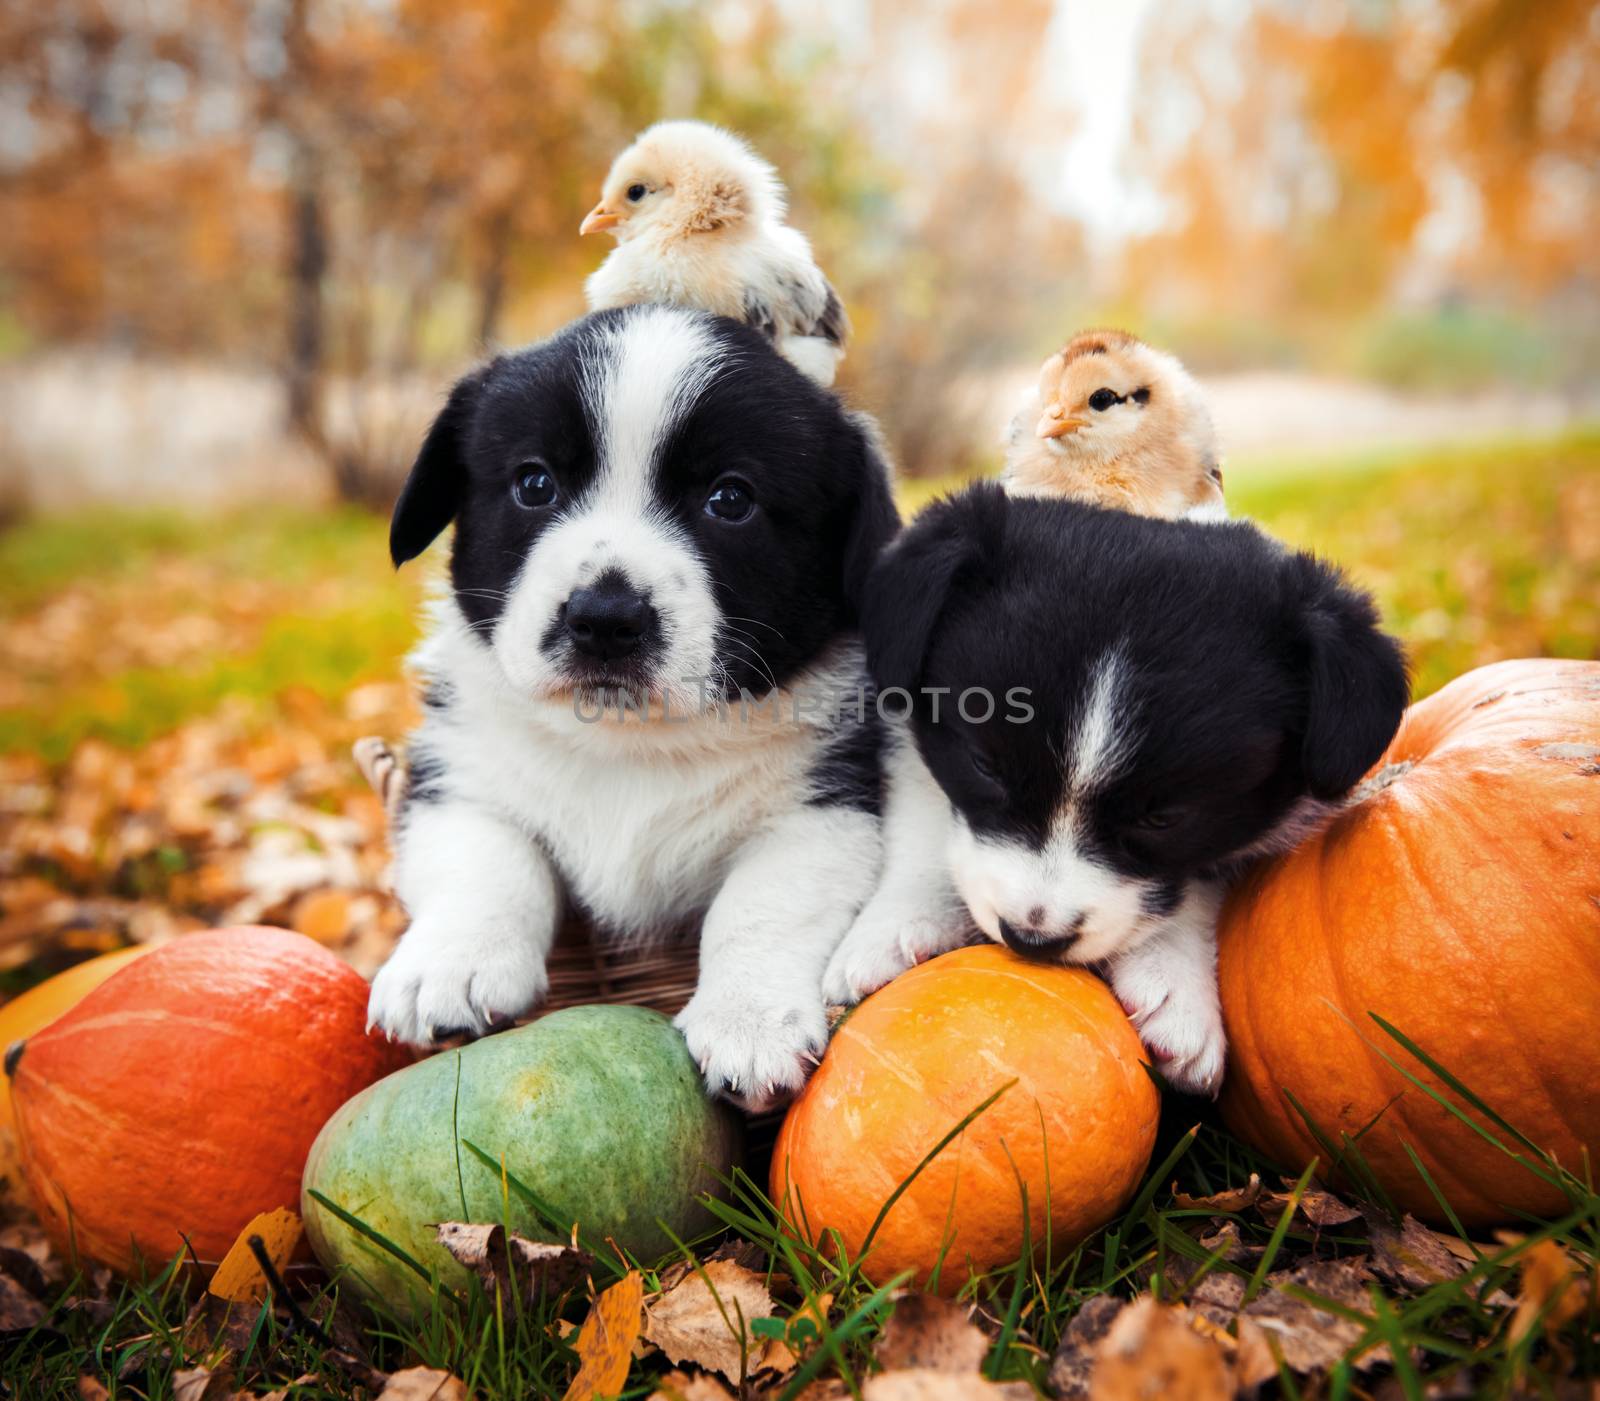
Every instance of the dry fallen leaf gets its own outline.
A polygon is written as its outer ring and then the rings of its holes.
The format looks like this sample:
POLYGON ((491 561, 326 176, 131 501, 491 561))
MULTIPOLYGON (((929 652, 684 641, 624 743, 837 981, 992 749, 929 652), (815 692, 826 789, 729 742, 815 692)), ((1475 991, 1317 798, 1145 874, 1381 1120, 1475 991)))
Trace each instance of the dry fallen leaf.
POLYGON ((690 1363, 736 1381, 754 1369, 752 1364, 764 1348, 749 1330, 753 1320, 774 1316, 773 1301, 762 1277, 733 1260, 710 1260, 700 1269, 684 1274, 670 1287, 646 1302, 644 1334, 675 1364, 690 1363))
MULTIPOLYGON (((1301 1196, 1296 1210, 1313 1226, 1322 1229, 1344 1225, 1359 1219, 1362 1214, 1359 1208, 1348 1205, 1333 1194, 1317 1187, 1308 1187, 1301 1196)), ((1284 1192, 1262 1192, 1256 1205, 1263 1215, 1274 1222, 1280 1217, 1293 1196, 1292 1190, 1284 1192)))
POLYGON ((1241 1316, 1237 1321, 1237 1334, 1234 1364, 1236 1390, 1247 1395, 1253 1394, 1257 1389, 1278 1376, 1278 1364, 1264 1331, 1254 1320, 1247 1316, 1241 1316))
POLYGON ((575 1347, 580 1360, 579 1369, 565 1395, 565 1401, 589 1401, 593 1398, 617 1395, 624 1386, 633 1357, 633 1350, 641 1331, 643 1296, 642 1279, 637 1271, 630 1271, 623 1279, 600 1294, 595 1300, 577 1338, 575 1347))
POLYGON ((1381 1279, 1395 1289, 1419 1293, 1440 1282, 1454 1278, 1465 1271, 1467 1264, 1447 1246, 1440 1234, 1429 1229, 1407 1213, 1397 1229, 1385 1214, 1373 1209, 1363 1211, 1367 1223, 1372 1268, 1381 1279))
POLYGON ((1230 1264, 1241 1265, 1257 1260, 1263 1252, 1263 1247, 1246 1244, 1243 1239, 1237 1221, 1214 1217, 1217 1224, 1214 1230, 1200 1237, 1198 1242, 1205 1251, 1230 1264))
POLYGON ((1259 1174, 1251 1173, 1247 1184, 1244 1188, 1226 1190, 1209 1196, 1192 1196, 1178 1191, 1175 1183, 1173 1189, 1174 1204, 1180 1208, 1189 1209, 1200 1209, 1224 1213, 1235 1213, 1243 1211, 1255 1204, 1262 1192, 1262 1184, 1259 1174))
POLYGON ((1051 1362, 1047 1382, 1049 1393, 1063 1401, 1078 1401, 1088 1395, 1096 1348, 1126 1305, 1124 1300, 1102 1293, 1085 1300, 1069 1322, 1051 1362))
POLYGON ((0 1245, 0 1275, 8 1277, 28 1293, 43 1302, 49 1292, 50 1285, 43 1267, 33 1254, 16 1247, 0 1245))
POLYGON ((416 1366, 393 1373, 388 1379, 378 1401, 468 1401, 469 1394, 463 1381, 444 1370, 416 1366))
POLYGON ((724 1385, 713 1376, 704 1373, 690 1374, 675 1370, 660 1378, 656 1389, 649 1401, 732 1401, 733 1395, 724 1385))
POLYGON ((862 1389, 863 1401, 1009 1401, 1013 1398, 1030 1401, 1036 1394, 1026 1383, 993 1383, 975 1374, 959 1374, 933 1369, 917 1368, 880 1373, 867 1379, 862 1389))
POLYGON ((586 1279, 593 1264, 593 1255, 575 1246, 533 1241, 498 1224, 489 1225, 448 1222, 436 1226, 438 1241, 457 1261, 477 1275, 486 1289, 512 1293, 525 1303, 544 1293, 560 1294, 586 1279))
POLYGON ((1181 1310, 1144 1295, 1119 1314, 1098 1347, 1089 1393, 1093 1401, 1148 1401, 1154 1397, 1175 1401, 1230 1401, 1234 1394, 1233 1371, 1221 1346, 1194 1330, 1181 1310))
POLYGON ((8 1275, 0 1274, 0 1335, 24 1332, 35 1327, 42 1322, 46 1314, 43 1304, 8 1275))
POLYGON ((175 1371, 172 1376, 171 1401, 217 1401, 231 1389, 231 1377, 226 1371, 201 1366, 175 1371))
MULTIPOLYGON (((1363 1256, 1344 1260, 1316 1262, 1267 1276, 1267 1289, 1243 1309, 1245 1315, 1260 1326, 1287 1366, 1297 1373, 1308 1374, 1326 1371, 1356 1343, 1365 1330, 1360 1324, 1282 1291, 1287 1287, 1298 1288, 1364 1314, 1371 1310, 1366 1286, 1371 1277, 1363 1256)), ((1388 1361, 1386 1347, 1370 1348, 1352 1363, 1360 1371, 1388 1361)))
POLYGON ((288 1401, 291 1390, 297 1387, 309 1387, 318 1382, 319 1378, 313 1373, 305 1373, 298 1377, 286 1387, 257 1395, 240 1391, 230 1401, 288 1401))
POLYGON ((1522 1257, 1518 1296, 1507 1339, 1513 1346, 1524 1338, 1542 1318, 1543 1331, 1548 1335, 1555 1333, 1587 1308, 1591 1289, 1591 1280, 1583 1275, 1578 1264, 1555 1241, 1546 1240, 1534 1243, 1522 1257))
POLYGON ((251 1235, 260 1236, 266 1255, 281 1276, 300 1241, 303 1231, 301 1218, 285 1207, 257 1215, 245 1226, 220 1263, 208 1287, 210 1293, 218 1298, 239 1303, 255 1302, 264 1298, 268 1290, 268 1281, 249 1243, 251 1235))
POLYGON ((902 1369, 922 1369, 959 1374, 977 1373, 989 1349, 989 1340, 971 1320, 969 1307, 952 1300, 921 1293, 903 1293, 896 1298, 893 1310, 884 1326, 874 1349, 878 1366, 886 1372, 902 1369))

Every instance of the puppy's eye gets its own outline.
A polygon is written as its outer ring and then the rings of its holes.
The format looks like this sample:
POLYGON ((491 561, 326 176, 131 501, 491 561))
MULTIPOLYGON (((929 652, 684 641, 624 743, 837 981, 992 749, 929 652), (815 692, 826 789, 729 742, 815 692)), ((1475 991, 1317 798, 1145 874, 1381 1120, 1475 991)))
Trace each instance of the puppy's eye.
POLYGON ((633 202, 637 202, 642 199, 647 192, 647 187, 641 183, 634 183, 627 188, 626 195, 629 200, 633 202))
POLYGON ((1149 832, 1168 830, 1177 824, 1183 816, 1182 810, 1175 807, 1150 809, 1134 820, 1133 826, 1138 830, 1149 832))
POLYGON ((1108 388, 1100 388, 1093 392, 1088 401, 1090 408, 1098 412, 1105 411, 1120 401, 1120 396, 1108 388))
POLYGON ((990 757, 981 751, 969 749, 968 756, 970 765, 979 778, 992 785, 1001 786, 1001 779, 998 769, 990 757))
POLYGON ((751 516, 755 503, 754 496, 747 484, 737 479, 725 478, 716 484, 706 500, 705 507, 706 514, 718 520, 728 523, 739 523, 751 516))
POLYGON ((518 506, 530 510, 545 508, 555 503, 560 492, 555 478, 542 462, 532 461, 521 465, 513 482, 513 496, 518 506))

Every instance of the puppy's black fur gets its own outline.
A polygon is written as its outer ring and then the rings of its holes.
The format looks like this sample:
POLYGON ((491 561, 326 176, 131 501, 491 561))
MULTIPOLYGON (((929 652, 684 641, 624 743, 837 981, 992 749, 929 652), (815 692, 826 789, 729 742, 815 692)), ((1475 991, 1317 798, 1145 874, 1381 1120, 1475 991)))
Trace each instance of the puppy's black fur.
POLYGON ((1178 903, 1184 881, 1261 847, 1305 799, 1336 799, 1358 781, 1391 739, 1407 700, 1407 670, 1398 644, 1379 630, 1373 602, 1325 562, 1285 549, 1251 525, 1156 520, 1064 501, 1007 498, 997 487, 979 486, 931 507, 891 546, 870 577, 863 627, 874 681, 913 693, 912 731, 925 762, 970 828, 982 837, 1039 849, 1068 801, 1078 803, 1083 854, 1143 886, 1145 905, 1178 903), (1123 756, 1109 780, 1076 794, 1069 755, 1090 703, 1096 664, 1113 653, 1120 659, 1110 721, 1123 756), (969 724, 952 702, 969 688, 983 688, 999 701, 993 720, 969 724), (1035 715, 1026 723, 1009 723, 1004 698, 1014 687, 1026 692, 1035 715))

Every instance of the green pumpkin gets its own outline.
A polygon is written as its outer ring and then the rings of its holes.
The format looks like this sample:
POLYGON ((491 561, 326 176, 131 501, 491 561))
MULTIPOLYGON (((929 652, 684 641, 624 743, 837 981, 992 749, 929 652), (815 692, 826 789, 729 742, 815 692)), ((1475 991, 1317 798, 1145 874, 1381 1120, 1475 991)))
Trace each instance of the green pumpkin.
POLYGON ((348 1101, 327 1122, 310 1151, 303 1178, 302 1211, 310 1244, 326 1269, 344 1268, 347 1285, 402 1312, 428 1287, 408 1265, 311 1196, 317 1192, 405 1251, 449 1287, 463 1287, 467 1274, 436 1242, 433 1226, 443 1221, 504 1223, 531 1238, 554 1239, 556 1234, 515 1187, 503 1192, 500 1172, 472 1152, 467 1142, 484 1151, 563 1219, 575 1221, 586 1242, 613 1241, 642 1261, 651 1262, 673 1248, 669 1230, 683 1241, 714 1224, 699 1197, 720 1191, 718 1176, 731 1170, 739 1144, 739 1124, 727 1107, 708 1099, 680 1034, 659 1013, 635 1007, 585 1006, 558 1011, 535 1023, 423 1061, 387 1077, 348 1101))

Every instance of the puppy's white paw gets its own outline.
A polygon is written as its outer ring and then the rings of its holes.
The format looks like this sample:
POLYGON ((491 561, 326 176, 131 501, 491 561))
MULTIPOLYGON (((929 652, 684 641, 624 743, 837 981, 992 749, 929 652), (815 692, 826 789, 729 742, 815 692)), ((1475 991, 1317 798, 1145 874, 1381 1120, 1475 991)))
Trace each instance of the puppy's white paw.
POLYGON ((479 929, 471 933, 432 918, 414 920, 395 952, 375 977, 369 999, 368 1023, 397 1040, 420 1046, 459 1036, 477 1036, 532 1009, 543 997, 549 985, 543 957, 532 938, 520 930, 479 929))
POLYGON ((912 967, 963 942, 964 935, 927 916, 869 908, 862 913, 833 954, 823 977, 823 997, 828 1004, 853 1005, 912 967))
POLYGON ((723 1095, 755 1114, 786 1102, 799 1092, 823 1053, 828 1037, 825 1012, 821 999, 785 1002, 742 990, 701 987, 675 1020, 712 1093, 723 1095))
POLYGON ((1186 1092, 1214 1097, 1219 1091, 1225 1067, 1226 1041, 1214 977, 1169 972, 1158 964, 1143 963, 1134 968, 1112 970, 1113 986, 1157 1068, 1171 1085, 1186 1092))

